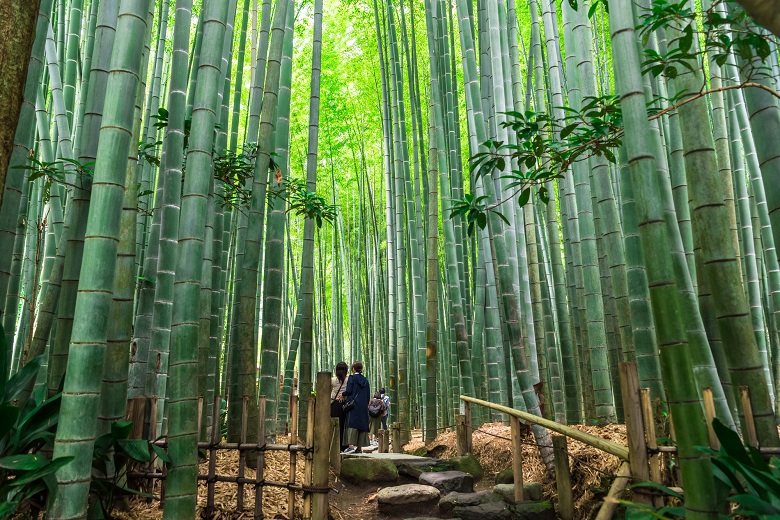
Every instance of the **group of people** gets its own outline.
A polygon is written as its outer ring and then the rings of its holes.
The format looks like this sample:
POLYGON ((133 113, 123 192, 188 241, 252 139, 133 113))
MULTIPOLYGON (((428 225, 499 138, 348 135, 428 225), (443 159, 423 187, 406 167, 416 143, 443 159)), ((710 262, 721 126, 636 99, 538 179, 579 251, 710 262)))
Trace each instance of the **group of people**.
POLYGON ((376 445, 378 441, 377 436, 380 428, 386 430, 390 407, 390 399, 385 393, 385 388, 380 388, 372 397, 368 380, 362 373, 364 368, 362 362, 354 362, 351 367, 351 371, 349 375, 347 363, 342 361, 335 366, 335 375, 332 379, 331 400, 331 417, 339 417, 340 446, 342 453, 362 452, 362 448, 376 445))

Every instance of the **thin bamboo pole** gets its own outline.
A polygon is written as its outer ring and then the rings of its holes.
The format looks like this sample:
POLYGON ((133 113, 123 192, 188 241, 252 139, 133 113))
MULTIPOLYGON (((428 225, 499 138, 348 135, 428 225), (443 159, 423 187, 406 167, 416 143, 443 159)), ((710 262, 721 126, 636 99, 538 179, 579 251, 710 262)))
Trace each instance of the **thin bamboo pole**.
POLYGON ((463 395, 459 399, 475 404, 487 407, 519 419, 536 424, 554 432, 562 434, 625 460, 628 460, 629 454, 628 448, 611 441, 600 438, 570 427, 551 421, 530 413, 520 411, 504 406, 491 403, 463 395))

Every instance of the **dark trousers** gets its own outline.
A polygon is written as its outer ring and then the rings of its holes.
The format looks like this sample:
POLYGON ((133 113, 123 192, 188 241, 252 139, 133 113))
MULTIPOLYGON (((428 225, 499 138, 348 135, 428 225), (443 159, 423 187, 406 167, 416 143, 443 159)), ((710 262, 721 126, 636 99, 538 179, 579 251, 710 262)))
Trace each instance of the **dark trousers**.
POLYGON ((383 430, 387 430, 387 423, 388 415, 384 415, 382 418, 382 428, 383 430))

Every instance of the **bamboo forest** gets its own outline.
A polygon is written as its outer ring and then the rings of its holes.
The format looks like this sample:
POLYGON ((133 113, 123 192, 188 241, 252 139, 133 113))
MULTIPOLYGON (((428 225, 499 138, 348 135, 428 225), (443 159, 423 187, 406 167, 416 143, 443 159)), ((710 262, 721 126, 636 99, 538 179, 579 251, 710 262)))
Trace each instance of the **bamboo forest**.
POLYGON ((780 0, 50 0, 0 0, 0 519, 262 518, 667 519, 780 518, 780 48, 780 0))

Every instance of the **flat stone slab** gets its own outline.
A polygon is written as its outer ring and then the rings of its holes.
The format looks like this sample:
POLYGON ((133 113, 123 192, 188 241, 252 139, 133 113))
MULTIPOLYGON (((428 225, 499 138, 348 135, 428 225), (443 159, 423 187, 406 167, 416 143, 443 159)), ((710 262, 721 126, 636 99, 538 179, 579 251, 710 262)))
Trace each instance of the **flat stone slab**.
POLYGON ((441 498, 439 502, 439 510, 443 513, 450 513, 456 507, 463 507, 474 506, 493 501, 501 501, 501 499, 489 491, 485 491, 474 493, 463 493, 454 491, 449 493, 441 498))
POLYGON ((390 461, 381 459, 359 458, 346 459, 341 462, 340 475, 343 479, 358 484, 365 484, 379 482, 395 482, 398 477, 398 471, 395 465, 390 461))
POLYGON ((421 484, 433 486, 440 490, 442 494, 445 494, 454 491, 466 493, 470 493, 474 491, 474 479, 471 474, 460 471, 444 471, 440 472, 427 472, 423 473, 418 477, 421 484))
POLYGON ((419 478, 421 474, 428 472, 437 472, 450 471, 455 469, 453 465, 447 460, 443 459, 429 459, 431 462, 425 460, 421 461, 413 461, 403 462, 398 465, 399 474, 408 476, 417 479, 419 478))
MULTIPOLYGON (((542 487, 540 483, 534 482, 523 483, 523 497, 525 501, 542 501, 542 487)), ((505 501, 511 504, 514 504, 514 484, 496 484, 493 489, 493 493, 500 497, 505 501)))
POLYGON ((353 453, 349 454, 343 454, 341 459, 362 458, 371 458, 387 460, 391 461, 397 466, 404 463, 434 464, 439 461, 436 459, 425 457, 419 457, 414 455, 394 453, 353 453))
POLYGON ((409 508, 414 508, 430 506, 436 503, 440 497, 440 492, 437 488, 420 484, 406 484, 404 485, 389 487, 382 489, 377 493, 377 500, 380 511, 389 512, 403 510, 408 511, 409 508))
POLYGON ((462 520, 513 520, 513 515, 512 511, 508 505, 502 501, 491 501, 471 506, 460 506, 456 507, 452 510, 452 514, 462 520))

